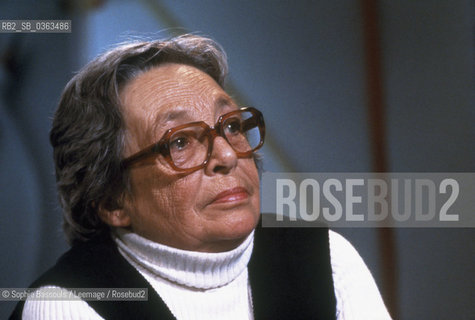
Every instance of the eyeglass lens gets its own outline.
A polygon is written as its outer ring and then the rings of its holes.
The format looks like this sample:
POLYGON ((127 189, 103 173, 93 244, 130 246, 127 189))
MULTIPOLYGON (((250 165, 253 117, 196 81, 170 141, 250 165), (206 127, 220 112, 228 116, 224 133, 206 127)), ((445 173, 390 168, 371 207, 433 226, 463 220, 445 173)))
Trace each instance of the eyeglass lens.
MULTIPOLYGON (((200 126, 190 126, 176 132, 169 138, 169 145, 170 155, 175 165, 179 168, 185 169, 195 167, 200 165, 206 161, 208 155, 209 145, 212 138, 208 130, 200 126)), ((261 140, 260 133, 257 120, 253 113, 248 111, 244 111, 227 118, 222 124, 222 133, 229 144, 236 152, 243 153, 251 151, 258 146, 261 140)))

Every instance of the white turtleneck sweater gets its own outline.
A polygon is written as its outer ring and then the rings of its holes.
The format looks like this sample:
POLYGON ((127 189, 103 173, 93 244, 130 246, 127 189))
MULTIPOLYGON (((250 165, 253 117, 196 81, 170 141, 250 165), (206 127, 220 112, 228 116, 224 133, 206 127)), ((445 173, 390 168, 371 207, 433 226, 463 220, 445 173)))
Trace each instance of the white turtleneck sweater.
MULTIPOLYGON (((196 319, 252 319, 252 300, 247 267, 253 248, 253 233, 238 247, 231 251, 220 253, 204 253, 181 250, 153 242, 133 233, 119 228, 113 236, 121 253, 129 263, 137 269, 157 292, 177 319, 183 320, 196 319)), ((337 320, 359 319, 390 319, 373 278, 360 256, 350 243, 337 233, 329 231, 331 261, 337 306, 337 320)), ((23 319, 61 319, 66 320, 89 319, 103 319, 84 301, 33 300, 27 299, 23 311, 23 319)))
POLYGON ((119 230, 115 239, 120 252, 146 279, 157 292, 177 319, 249 319, 251 310, 247 266, 251 256, 253 245, 253 233, 238 247, 231 251, 220 253, 206 253, 186 251, 173 248, 150 241, 144 239, 136 234, 119 230))

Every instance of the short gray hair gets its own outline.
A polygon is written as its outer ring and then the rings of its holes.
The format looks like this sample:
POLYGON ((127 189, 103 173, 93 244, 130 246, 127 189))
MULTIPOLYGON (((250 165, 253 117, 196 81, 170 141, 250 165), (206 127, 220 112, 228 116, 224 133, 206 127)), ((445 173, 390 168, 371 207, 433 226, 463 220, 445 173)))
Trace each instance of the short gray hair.
POLYGON ((87 65, 69 81, 62 94, 57 111, 54 116, 50 137, 54 156, 57 184, 60 202, 63 209, 63 228, 69 244, 86 241, 100 237, 108 237, 111 229, 98 217, 97 210, 99 204, 110 210, 122 208, 122 197, 127 189, 128 181, 127 172, 123 171, 120 164, 122 159, 125 130, 119 95, 122 88, 138 75, 164 63, 172 62, 190 65, 208 73, 222 88, 228 69, 226 55, 221 46, 209 38, 188 34, 161 41, 137 41, 121 45, 101 55, 87 65))

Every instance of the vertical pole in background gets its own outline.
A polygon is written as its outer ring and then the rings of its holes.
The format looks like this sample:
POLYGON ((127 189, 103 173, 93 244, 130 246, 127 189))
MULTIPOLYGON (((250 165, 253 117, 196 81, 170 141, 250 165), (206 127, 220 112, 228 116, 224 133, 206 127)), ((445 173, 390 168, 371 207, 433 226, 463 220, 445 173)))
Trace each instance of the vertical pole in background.
MULTIPOLYGON (((379 0, 360 0, 363 28, 366 72, 365 76, 367 96, 367 102, 368 112, 367 112, 371 152, 372 164, 372 170, 376 172, 388 172, 386 145, 385 116, 381 44, 380 27, 379 0)), ((391 315, 394 319, 398 319, 398 301, 397 296, 398 292, 397 281, 397 261, 393 228, 379 228, 378 233, 380 257, 382 269, 382 294, 391 315)))

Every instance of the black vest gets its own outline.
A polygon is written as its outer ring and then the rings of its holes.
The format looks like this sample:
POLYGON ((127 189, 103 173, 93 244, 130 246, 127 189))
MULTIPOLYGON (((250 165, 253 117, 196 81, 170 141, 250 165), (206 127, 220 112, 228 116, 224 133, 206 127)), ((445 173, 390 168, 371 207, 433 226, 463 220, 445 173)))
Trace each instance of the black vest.
MULTIPOLYGON (((257 227, 255 234, 254 249, 248 268, 251 287, 254 316, 255 320, 268 319, 335 319, 336 306, 330 261, 328 230, 323 228, 263 228, 257 227)), ((47 285, 53 285, 66 288, 148 288, 148 301, 86 301, 104 319, 175 319, 164 302, 140 273, 123 258, 112 240, 92 241, 74 246, 60 258, 56 264, 31 285, 31 289, 47 285)), ((24 302, 20 301, 10 318, 20 320, 24 302)))

